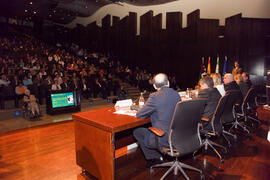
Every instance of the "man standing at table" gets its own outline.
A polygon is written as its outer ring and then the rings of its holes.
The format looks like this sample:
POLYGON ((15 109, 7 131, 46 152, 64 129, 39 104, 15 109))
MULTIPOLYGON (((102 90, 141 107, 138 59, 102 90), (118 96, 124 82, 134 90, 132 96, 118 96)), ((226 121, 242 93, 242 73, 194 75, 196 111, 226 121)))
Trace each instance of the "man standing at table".
POLYGON ((133 134, 140 146, 147 161, 146 167, 151 167, 152 165, 162 163, 162 157, 159 151, 160 147, 164 146, 168 146, 168 133, 173 113, 176 105, 181 99, 179 95, 176 91, 169 87, 169 83, 167 75, 161 73, 156 75, 153 79, 153 85, 157 92, 150 94, 150 95, 145 105, 140 109, 138 111, 136 115, 137 118, 146 118, 150 117, 151 121, 152 127, 160 129, 166 133, 161 137, 159 137, 146 128, 141 127, 134 130, 133 134))
POLYGON ((236 61, 234 63, 234 67, 232 71, 232 75, 234 76, 238 74, 241 74, 242 72, 242 68, 240 68, 239 63, 240 62, 236 61))

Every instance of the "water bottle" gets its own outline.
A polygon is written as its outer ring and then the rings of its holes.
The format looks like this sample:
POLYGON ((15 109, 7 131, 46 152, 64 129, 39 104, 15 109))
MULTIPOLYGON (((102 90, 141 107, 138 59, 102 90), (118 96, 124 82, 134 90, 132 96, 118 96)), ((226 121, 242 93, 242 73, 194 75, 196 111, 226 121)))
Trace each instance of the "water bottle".
POLYGON ((142 108, 145 102, 143 95, 143 93, 141 93, 139 99, 139 107, 142 108))

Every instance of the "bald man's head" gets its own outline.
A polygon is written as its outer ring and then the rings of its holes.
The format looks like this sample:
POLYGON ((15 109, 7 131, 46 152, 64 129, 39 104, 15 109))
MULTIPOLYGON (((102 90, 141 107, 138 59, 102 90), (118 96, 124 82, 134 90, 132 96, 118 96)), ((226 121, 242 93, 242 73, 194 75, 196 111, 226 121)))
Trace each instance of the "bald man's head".
POLYGON ((230 73, 226 73, 224 76, 224 84, 227 84, 235 80, 234 79, 234 78, 232 74, 230 73))
POLYGON ((153 83, 156 88, 169 87, 169 83, 167 75, 162 73, 158 73, 160 74, 155 75, 153 79, 153 83))

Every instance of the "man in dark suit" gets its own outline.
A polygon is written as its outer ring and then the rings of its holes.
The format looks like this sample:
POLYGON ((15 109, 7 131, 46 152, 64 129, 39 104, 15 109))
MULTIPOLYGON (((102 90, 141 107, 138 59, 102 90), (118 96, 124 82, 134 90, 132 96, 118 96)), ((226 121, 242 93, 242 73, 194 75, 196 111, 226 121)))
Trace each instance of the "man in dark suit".
POLYGON ((243 72, 242 75, 243 82, 247 84, 248 88, 251 88, 253 86, 252 83, 249 78, 249 74, 247 72, 243 72))
POLYGON ((159 151, 160 147, 164 146, 168 146, 168 134, 169 128, 174 110, 176 105, 181 99, 179 95, 176 91, 169 87, 169 83, 168 78, 165 74, 157 74, 153 79, 153 85, 157 92, 150 94, 150 95, 145 105, 140 109, 138 111, 136 115, 139 118, 146 118, 150 117, 151 121, 152 127, 160 129, 165 132, 164 136, 160 137, 156 136, 156 135, 146 128, 138 128, 134 130, 133 134, 140 146, 142 150, 147 161, 146 167, 149 167, 155 164, 161 163, 162 157, 159 151))
POLYGON ((248 84, 244 82, 243 81, 242 75, 240 74, 236 74, 234 78, 240 89, 242 94, 243 98, 245 97, 249 89, 248 84))
POLYGON ((242 94, 240 88, 234 79, 233 75, 230 73, 226 73, 224 76, 224 88, 226 93, 230 92, 231 91, 239 91, 239 96, 236 100, 235 98, 235 103, 240 105, 241 104, 243 99, 242 94))
POLYGON ((200 90, 198 94, 198 97, 207 99, 207 101, 202 117, 203 117, 202 120, 203 128, 207 130, 211 130, 212 129, 210 121, 212 118, 213 114, 215 110, 219 100, 221 97, 221 96, 219 92, 215 87, 214 89, 214 83, 212 78, 208 76, 203 76, 205 77, 201 78, 199 83, 200 85, 200 90))
POLYGON ((224 76, 224 88, 226 92, 230 91, 231 90, 239 90, 240 92, 240 89, 236 82, 235 83, 234 78, 232 74, 230 73, 226 73, 224 76))

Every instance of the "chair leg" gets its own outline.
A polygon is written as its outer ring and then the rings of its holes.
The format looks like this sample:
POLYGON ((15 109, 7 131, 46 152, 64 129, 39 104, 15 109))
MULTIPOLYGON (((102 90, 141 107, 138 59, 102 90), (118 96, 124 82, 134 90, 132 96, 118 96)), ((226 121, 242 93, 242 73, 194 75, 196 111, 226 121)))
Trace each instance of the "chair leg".
POLYGON ((169 165, 169 167, 174 165, 174 162, 165 162, 167 163, 158 164, 151 166, 151 168, 158 167, 168 167, 169 165))
POLYGON ((226 147, 223 146, 214 142, 210 140, 208 140, 210 144, 224 149, 226 151, 227 151, 226 147))
POLYGON ((197 172, 202 173, 202 171, 192 166, 188 165, 184 163, 179 162, 179 165, 183 168, 192 170, 197 171, 197 172))
POLYGON ((237 139, 237 135, 231 133, 227 131, 223 130, 223 134, 225 134, 231 136, 235 139, 237 139))
POLYGON ((160 180, 166 179, 164 178, 173 170, 174 170, 174 174, 177 175, 178 170, 178 168, 181 173, 182 173, 186 180, 189 180, 190 179, 187 175, 183 169, 184 168, 196 171, 200 173, 202 176, 202 171, 196 168, 186 164, 182 163, 177 160, 173 162, 164 163, 152 166, 151 169, 155 167, 162 167, 171 166, 161 178, 160 180))
POLYGON ((231 144, 231 143, 227 137, 226 137, 224 133, 222 133, 223 138, 227 141, 227 143, 229 146, 230 148, 231 144))
POLYGON ((175 168, 176 164, 175 164, 169 168, 166 173, 162 176, 160 180, 162 180, 175 168))
POLYGON ((221 162, 223 162, 223 159, 219 152, 212 146, 214 145, 209 144, 209 145, 218 156, 221 162))
POLYGON ((179 163, 177 166, 180 171, 184 176, 186 180, 190 180, 190 179, 187 175, 183 169, 180 165, 179 163))
POLYGON ((236 129, 238 126, 240 127, 249 134, 250 134, 250 133, 246 126, 241 124, 242 123, 237 122, 239 121, 237 120, 233 122, 233 124, 229 130, 229 133, 233 127, 234 128, 236 129))
POLYGON ((257 119, 250 116, 246 116, 249 118, 247 119, 250 119, 256 122, 260 125, 261 123, 262 122, 257 119))

